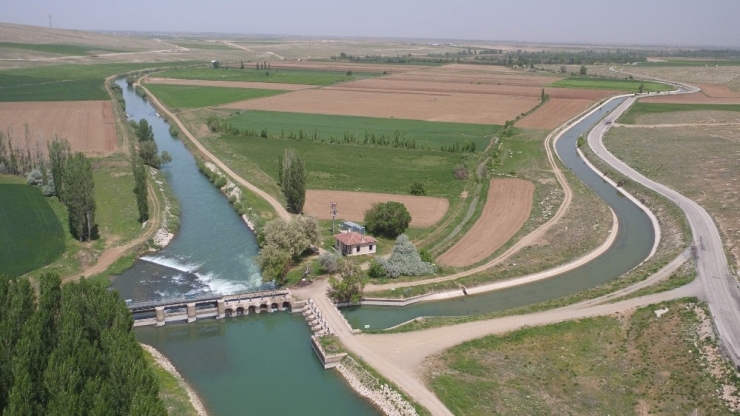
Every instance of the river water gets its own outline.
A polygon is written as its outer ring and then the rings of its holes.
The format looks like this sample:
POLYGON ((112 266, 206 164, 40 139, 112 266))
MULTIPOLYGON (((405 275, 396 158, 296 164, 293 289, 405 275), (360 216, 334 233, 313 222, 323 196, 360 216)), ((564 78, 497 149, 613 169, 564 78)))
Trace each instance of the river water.
POLYGON ((647 214, 618 192, 590 169, 578 155, 576 151, 577 138, 588 131, 595 123, 621 103, 624 99, 615 99, 605 106, 603 110, 594 113, 567 131, 557 142, 556 150, 563 163, 614 210, 618 218, 619 228, 616 240, 608 251, 582 267, 549 279, 504 290, 440 301, 419 303, 404 307, 389 307, 367 306, 341 309, 354 328, 383 329, 402 323, 420 316, 455 316, 479 314, 503 310, 563 297, 604 283, 625 273, 640 263, 650 254, 654 241, 654 232, 652 224, 647 214))
MULTIPOLYGON (((295 414, 314 416, 331 414, 376 415, 377 411, 349 388, 336 372, 324 370, 310 347, 310 331, 301 314, 275 313, 216 320, 202 320, 191 324, 177 323, 159 327, 136 328, 136 338, 158 349, 173 363, 196 391, 211 415, 266 414, 280 415, 295 414)), ((168 151, 174 160, 162 169, 179 203, 181 210, 181 228, 172 243, 160 252, 137 259, 133 267, 114 280, 113 287, 126 299, 140 300, 212 293, 225 293, 261 288, 261 278, 254 260, 258 247, 254 235, 231 207, 227 199, 198 170, 193 157, 180 141, 169 135, 169 125, 157 115, 155 109, 120 80, 127 112, 134 120, 146 119, 152 127, 159 149, 168 151)))
MULTIPOLYGON (((138 328, 134 331, 139 340, 155 347, 168 357, 195 389, 212 415, 257 413, 317 415, 336 414, 370 415, 378 412, 351 391, 335 372, 323 370, 310 348, 308 327, 300 315, 278 312, 220 320, 201 320, 191 324, 168 324, 163 327, 138 328)), ((132 268, 114 280, 113 286, 124 298, 138 300, 260 289, 261 285, 259 271, 254 261, 258 247, 253 234, 230 206, 226 198, 199 172, 192 156, 178 139, 169 136, 168 124, 158 117, 153 107, 137 95, 120 80, 128 114, 135 120, 145 118, 152 126, 158 146, 173 155, 173 161, 162 168, 181 206, 181 228, 173 242, 161 252, 140 258, 132 268)), ((581 268, 547 280, 496 292, 398 308, 366 306, 342 310, 354 327, 386 328, 419 316, 471 315, 507 309, 557 298, 599 285, 628 271, 646 258, 654 242, 653 228, 647 215, 591 171, 575 153, 576 139, 622 101, 614 100, 604 109, 583 120, 563 135, 555 147, 563 163, 613 208, 619 220, 619 232, 614 245, 605 253, 581 268)))

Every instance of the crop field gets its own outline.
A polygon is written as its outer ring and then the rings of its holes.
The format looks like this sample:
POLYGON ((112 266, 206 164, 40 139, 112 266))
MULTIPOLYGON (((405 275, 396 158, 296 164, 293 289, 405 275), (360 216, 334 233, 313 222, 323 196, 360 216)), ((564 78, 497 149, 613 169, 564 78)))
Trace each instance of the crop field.
POLYGON ((484 208, 482 214, 469 231, 454 245, 436 260, 441 264, 457 267, 463 267, 477 263, 490 256, 516 234, 529 217, 531 212, 535 187, 533 183, 519 179, 492 179, 484 208))
POLYGON ((313 88, 317 86, 309 85, 272 83, 256 82, 224 81, 194 80, 179 79, 148 77, 145 82, 149 85, 153 84, 174 85, 186 85, 191 86, 214 87, 257 89, 268 89, 286 91, 292 91, 313 88))
POLYGON ((0 102, 23 101, 73 101, 106 100, 110 99, 104 87, 104 81, 107 76, 134 70, 162 66, 171 66, 188 64, 186 62, 168 63, 159 62, 155 63, 78 65, 58 65, 0 71, 0 102))
POLYGON ((521 119, 516 124, 516 126, 526 128, 549 129, 554 129, 573 117, 579 114, 593 104, 594 100, 572 99, 564 99, 552 98, 532 113, 521 119))
POLYGON ((647 62, 642 62, 637 65, 637 67, 648 67, 646 68, 655 67, 699 67, 732 66, 740 66, 740 60, 716 59, 667 59, 663 60, 658 60, 647 62))
POLYGON ((232 102, 272 96, 286 92, 280 90, 260 89, 232 88, 201 86, 191 86, 148 84, 147 88, 168 107, 173 108, 197 108, 218 105, 232 102))
POLYGON ((405 205, 411 216, 411 226, 422 227, 428 227, 433 225, 443 218, 449 207, 448 199, 422 196, 386 194, 363 192, 307 190, 306 195, 306 201, 303 212, 325 220, 331 219, 329 206, 330 202, 337 202, 338 219, 354 221, 362 223, 364 219, 364 213, 375 203, 392 201, 399 202, 405 205))
POLYGON ((105 154, 115 151, 117 147, 117 140, 112 109, 110 101, 75 101, 71 102, 34 102, 0 103, 0 129, 6 133, 10 129, 10 136, 18 147, 25 140, 24 125, 28 124, 31 151, 35 151, 37 142, 40 149, 45 153, 47 147, 46 142, 52 140, 56 136, 65 138, 69 141, 73 151, 80 151, 90 154, 105 154))
POLYGON ((6 42, 0 42, 0 54, 2 49, 7 49, 28 50, 63 55, 68 55, 72 56, 77 55, 87 55, 102 52, 123 52, 123 50, 100 47, 98 47, 64 44, 33 44, 6 42))
POLYGON ((648 177, 674 189, 703 206, 709 213, 717 224, 724 243, 736 270, 740 268, 740 129, 737 125, 711 126, 692 126, 660 128, 611 128, 606 136, 606 145, 615 155, 648 177), (676 161, 684 161, 689 157, 692 163, 681 163, 676 161))
POLYGON ((642 120, 646 116, 668 113, 679 112, 692 112, 696 111, 707 112, 711 111, 734 112, 740 112, 740 105, 706 104, 686 104, 654 103, 641 101, 634 104, 619 120, 620 123, 627 124, 638 124, 638 120, 642 120))
POLYGON ((559 88, 573 88, 594 89, 633 92, 638 92, 640 84, 644 84, 645 92, 655 92, 670 91, 676 89, 670 85, 654 82, 635 80, 604 79, 594 78, 589 78, 571 77, 554 82, 549 86, 559 88))
POLYGON ((702 84, 696 82, 696 86, 700 87, 701 91, 697 93, 668 96, 664 96, 648 97, 641 100, 642 102, 651 103, 702 104, 713 104, 740 105, 740 92, 732 90, 726 85, 702 84))
POLYGON ((354 73, 348 76, 346 72, 332 71, 285 69, 258 70, 251 64, 245 63, 245 70, 232 67, 228 69, 222 68, 185 68, 173 69, 158 73, 158 77, 167 78, 206 80, 259 82, 294 84, 319 85, 323 86, 343 82, 352 81, 357 79, 377 75, 368 73, 354 73))
POLYGON ((308 174, 306 189, 337 190, 399 194, 407 194, 411 183, 417 179, 425 183, 428 196, 457 198, 464 188, 464 182, 454 178, 453 168, 462 161, 462 155, 443 152, 423 152, 416 150, 355 146, 277 139, 266 139, 258 137, 223 136, 215 143, 225 146, 224 152, 237 155, 251 161, 274 180, 278 180, 278 158, 286 148, 291 148, 304 157, 308 174))
POLYGON ((65 250, 65 236, 61 225, 55 214, 38 188, 27 185, 0 184, 0 248, 0 275, 12 277, 21 275, 50 263, 60 255, 65 250))
POLYGON ((227 119, 234 127, 259 132, 265 129, 269 136, 289 137, 291 133, 300 138, 301 131, 312 138, 317 137, 319 141, 342 141, 346 133, 353 134, 359 141, 363 141, 366 134, 373 134, 378 140, 383 136, 392 143, 398 133, 401 139, 413 139, 418 147, 429 146, 436 150, 443 145, 448 146, 454 143, 462 145, 467 142, 474 143, 478 151, 484 150, 494 135, 500 131, 501 126, 491 125, 436 122, 387 118, 380 118, 266 111, 246 111, 227 119))
POLYGON ((427 360, 424 364, 425 378, 437 395, 454 414, 492 415, 496 414, 609 415, 645 415, 649 414, 686 415, 693 413, 704 415, 729 415, 734 413, 727 405, 733 406, 734 395, 726 403, 722 398, 723 385, 733 386, 734 370, 721 356, 715 342, 708 313, 702 306, 682 300, 638 309, 631 313, 605 317, 599 317, 518 330, 507 334, 490 336, 464 343, 427 360), (667 306, 665 314, 658 318, 654 311, 667 306))

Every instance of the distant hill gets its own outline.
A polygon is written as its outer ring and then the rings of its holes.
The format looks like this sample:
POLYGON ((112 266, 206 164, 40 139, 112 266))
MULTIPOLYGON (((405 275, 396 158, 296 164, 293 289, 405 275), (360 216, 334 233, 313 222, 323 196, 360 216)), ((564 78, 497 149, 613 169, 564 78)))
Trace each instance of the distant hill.
POLYGON ((62 29, 4 23, 0 23, 0 43, 6 42, 8 43, 42 45, 46 44, 63 45, 92 46, 108 49, 131 51, 137 51, 161 49, 168 49, 172 46, 155 40, 134 37, 123 35, 117 35, 62 29))

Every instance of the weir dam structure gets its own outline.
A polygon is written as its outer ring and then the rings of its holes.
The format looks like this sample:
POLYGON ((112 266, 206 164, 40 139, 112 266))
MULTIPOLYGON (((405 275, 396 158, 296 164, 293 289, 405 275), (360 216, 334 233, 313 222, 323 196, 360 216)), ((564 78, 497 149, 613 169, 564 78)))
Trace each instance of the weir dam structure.
POLYGON ((150 301, 129 302, 127 306, 134 318, 134 327, 155 325, 162 326, 169 322, 179 322, 186 321, 190 323, 203 318, 214 318, 219 319, 231 316, 245 315, 280 310, 288 310, 292 312, 301 312, 306 301, 294 301, 289 290, 285 289, 221 295, 215 294, 189 298, 166 299, 150 301))

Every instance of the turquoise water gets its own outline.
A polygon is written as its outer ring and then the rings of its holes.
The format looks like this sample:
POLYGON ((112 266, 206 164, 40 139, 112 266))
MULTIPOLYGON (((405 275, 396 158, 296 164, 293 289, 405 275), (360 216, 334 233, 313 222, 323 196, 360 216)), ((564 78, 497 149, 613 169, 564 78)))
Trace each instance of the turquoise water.
POLYGON ((580 268, 549 279, 504 290, 434 302, 425 302, 403 307, 388 307, 366 306, 341 309, 353 327, 363 329, 367 326, 371 329, 383 329, 399 324, 420 316, 453 316, 474 315, 503 310, 558 298, 600 285, 625 273, 640 263, 650 254, 654 241, 654 230, 647 214, 618 192, 590 169, 576 153, 576 142, 578 137, 586 132, 607 113, 617 107, 624 99, 612 100, 602 111, 596 112, 567 131, 557 142, 556 150, 563 163, 615 211, 619 222, 619 230, 615 243, 607 252, 580 268))
MULTIPOLYGON (((162 328, 150 327, 136 328, 135 333, 139 340, 156 348, 170 360, 193 387, 212 415, 270 414, 275 415, 378 415, 377 411, 349 388, 335 371, 325 371, 310 347, 310 331, 301 314, 278 312, 217 320, 204 320, 189 324, 183 323, 168 324, 162 328)), ((162 168, 181 206, 181 228, 175 239, 164 250, 137 260, 134 267, 115 279, 112 286, 126 299, 139 300, 162 297, 178 297, 188 294, 221 293, 260 288, 261 278, 254 260, 258 248, 254 235, 230 206, 227 199, 199 172, 192 156, 180 141, 170 136, 168 124, 158 117, 150 104, 136 95, 123 81, 118 81, 124 91, 127 112, 135 121, 145 117, 152 126, 159 149, 168 151, 174 160, 162 168)))

